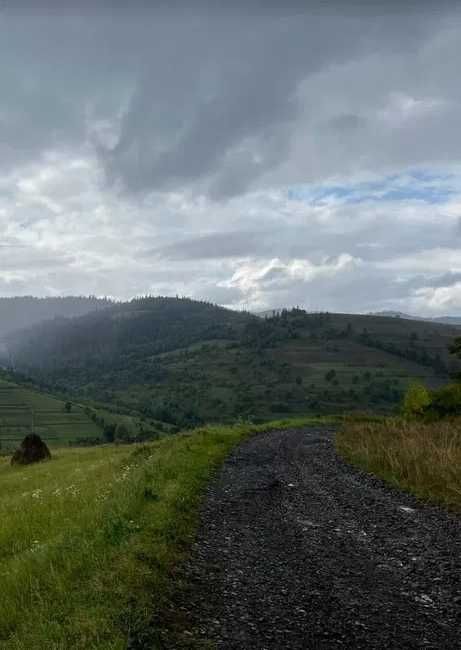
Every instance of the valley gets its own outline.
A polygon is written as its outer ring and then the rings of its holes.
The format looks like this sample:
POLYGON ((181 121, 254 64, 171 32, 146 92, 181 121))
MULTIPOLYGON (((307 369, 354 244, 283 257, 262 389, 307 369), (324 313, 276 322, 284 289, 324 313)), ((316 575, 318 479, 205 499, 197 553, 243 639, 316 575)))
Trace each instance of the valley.
POLYGON ((47 322, 9 337, 7 343, 15 368, 27 374, 38 386, 98 407, 109 404, 121 413, 165 422, 172 426, 187 427, 213 421, 229 423, 239 418, 261 421, 292 415, 315 415, 371 410, 383 413, 396 411, 408 384, 416 380, 434 388, 461 370, 461 363, 447 350, 460 330, 450 325, 380 316, 329 313, 311 314, 298 309, 284 311, 272 318, 259 318, 244 312, 233 312, 209 304, 174 298, 147 298, 117 305, 79 318, 47 322))

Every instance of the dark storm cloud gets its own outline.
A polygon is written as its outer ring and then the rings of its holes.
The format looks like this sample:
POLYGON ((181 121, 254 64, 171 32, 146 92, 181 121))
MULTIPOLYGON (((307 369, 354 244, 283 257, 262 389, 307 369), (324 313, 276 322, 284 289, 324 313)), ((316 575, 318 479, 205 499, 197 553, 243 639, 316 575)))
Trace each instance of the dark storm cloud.
MULTIPOLYGON (((219 195, 234 194, 245 190, 251 181, 285 154, 289 137, 288 126, 296 115, 295 89, 306 69, 315 69, 336 53, 326 55, 316 37, 306 46, 305 24, 252 19, 241 21, 232 16, 227 21, 210 19, 174 28, 175 41, 170 47, 154 52, 123 119, 118 143, 112 150, 105 152, 104 160, 112 176, 123 180, 125 187, 134 191, 155 188, 173 187, 203 179, 209 182, 213 193, 219 195), (287 38, 291 46, 286 48, 287 38)), ((336 51, 341 53, 350 36, 336 43, 336 51)))
MULTIPOLYGON (((152 48, 122 121, 118 140, 114 147, 99 150, 110 179, 121 181, 125 189, 133 191, 182 187, 198 184, 198 188, 218 198, 242 193, 269 170, 275 169, 288 157, 291 140, 297 130, 301 104, 298 92, 300 83, 327 68, 376 52, 402 53, 415 47, 434 26, 434 15, 430 24, 423 13, 408 12, 383 16, 341 12, 332 21, 330 12, 288 12, 285 16, 280 11, 275 14, 263 12, 256 16, 238 12, 197 16, 192 20, 171 25, 171 41, 152 48)), ((331 128, 356 128, 366 122, 366 118, 344 114, 331 118, 331 128)), ((317 98, 308 92, 306 100, 308 108, 317 98)))
MULTIPOLYGON (((393 9, 376 4, 352 3, 345 11, 340 3, 251 3, 226 9, 223 3, 180 4, 135 3, 129 12, 121 3, 70 3, 68 12, 55 3, 37 3, 35 12, 5 13, 0 50, 0 76, 3 100, 0 118, 0 141, 3 146, 1 163, 21 163, 50 149, 74 147, 86 141, 96 146, 108 180, 134 193, 185 187, 219 198, 243 193, 268 172, 275 170, 290 159, 290 148, 305 128, 316 129, 315 124, 303 125, 302 114, 316 115, 319 94, 314 81, 309 92, 309 79, 331 68, 379 53, 383 56, 413 53, 443 21, 446 8, 426 12, 420 4, 392 3, 393 9), (113 128, 111 142, 106 142, 97 128, 98 119, 113 128), (300 96, 299 91, 301 82, 307 83, 307 94, 300 96)), ((329 130, 354 132, 368 121, 366 116, 344 111, 330 117, 329 130)), ((311 175, 309 152, 302 166, 307 176, 311 175)))

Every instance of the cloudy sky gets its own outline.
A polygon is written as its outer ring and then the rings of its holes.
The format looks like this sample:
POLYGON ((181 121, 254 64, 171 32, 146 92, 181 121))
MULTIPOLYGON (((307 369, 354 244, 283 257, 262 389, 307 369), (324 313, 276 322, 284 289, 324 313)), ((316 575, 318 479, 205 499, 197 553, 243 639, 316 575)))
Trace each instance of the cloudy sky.
POLYGON ((64 11, 36 0, 34 4, 0 4, 0 295, 95 294, 126 298, 141 294, 187 295, 238 308, 261 309, 298 304, 307 308, 352 311, 395 309, 421 314, 461 314, 461 4, 446 2, 353 3, 259 2, 233 3, 165 2, 152 9, 139 3, 81 2, 64 11))

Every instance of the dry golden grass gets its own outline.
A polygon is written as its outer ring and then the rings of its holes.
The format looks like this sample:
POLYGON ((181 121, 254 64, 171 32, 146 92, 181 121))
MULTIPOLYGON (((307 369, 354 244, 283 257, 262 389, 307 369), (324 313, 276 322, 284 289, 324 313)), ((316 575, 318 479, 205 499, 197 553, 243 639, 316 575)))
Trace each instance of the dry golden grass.
POLYGON ((396 418, 380 423, 364 423, 347 425, 337 436, 337 450, 348 461, 387 480, 397 486, 413 493, 424 500, 437 502, 449 507, 461 509, 461 419, 431 423, 411 422, 396 418))

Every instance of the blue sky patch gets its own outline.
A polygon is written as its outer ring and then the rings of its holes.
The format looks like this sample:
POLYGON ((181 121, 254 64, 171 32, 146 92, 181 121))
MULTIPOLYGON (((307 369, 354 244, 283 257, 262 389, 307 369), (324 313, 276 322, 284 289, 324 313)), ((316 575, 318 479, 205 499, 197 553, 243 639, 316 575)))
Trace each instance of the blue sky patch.
POLYGON ((320 205, 333 201, 348 203, 360 203, 374 201, 421 201, 431 204, 442 204, 459 194, 459 181, 457 175, 437 173, 426 170, 413 170, 404 174, 388 176, 376 181, 369 181, 355 184, 333 185, 300 185, 288 189, 287 195, 290 200, 300 201, 320 205))

